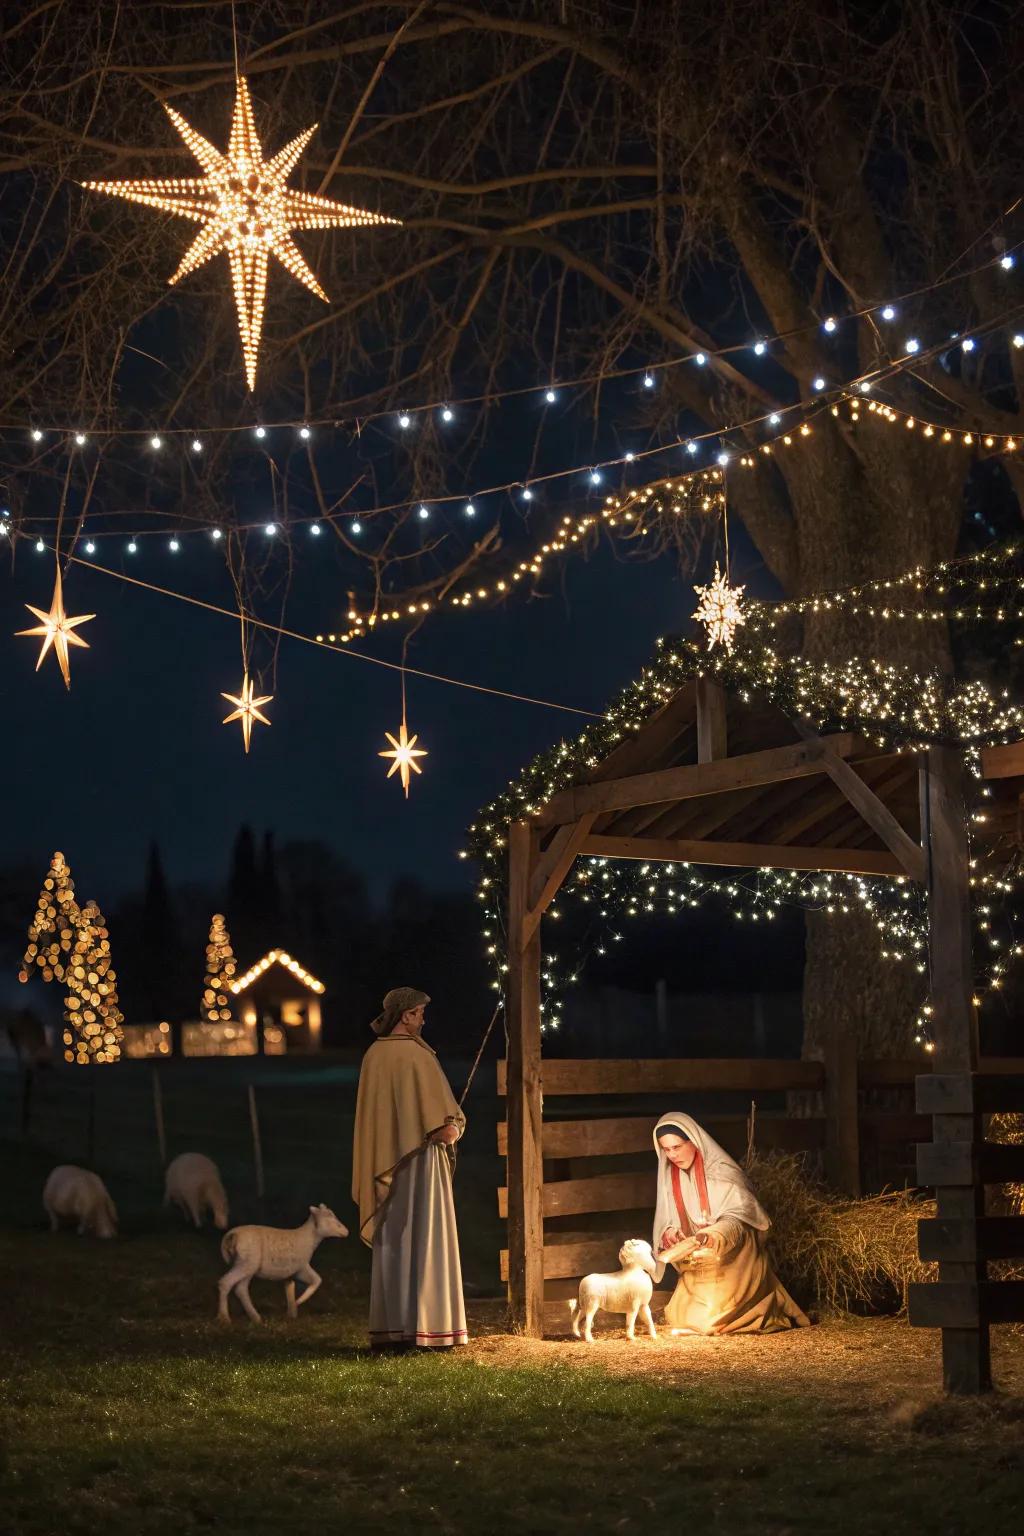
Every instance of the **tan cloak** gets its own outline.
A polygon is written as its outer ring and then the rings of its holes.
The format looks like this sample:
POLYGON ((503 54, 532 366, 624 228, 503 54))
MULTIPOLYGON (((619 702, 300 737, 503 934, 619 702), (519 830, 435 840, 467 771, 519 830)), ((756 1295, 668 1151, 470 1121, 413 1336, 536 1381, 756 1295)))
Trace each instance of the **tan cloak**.
POLYGON ((380 1211, 388 1197, 396 1166, 424 1146, 429 1135, 447 1123, 455 1123, 461 1136, 466 1123, 434 1051, 419 1038, 391 1034, 375 1041, 363 1058, 358 1088, 353 1145, 353 1198, 359 1208, 360 1236, 371 1247, 380 1211))

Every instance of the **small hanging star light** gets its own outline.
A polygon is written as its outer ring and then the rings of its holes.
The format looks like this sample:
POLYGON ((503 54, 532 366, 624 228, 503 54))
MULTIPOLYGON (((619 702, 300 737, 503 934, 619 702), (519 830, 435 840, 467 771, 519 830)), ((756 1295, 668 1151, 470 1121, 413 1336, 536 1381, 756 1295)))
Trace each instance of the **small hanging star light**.
POLYGON ((428 755, 426 750, 417 748, 418 735, 408 736, 406 721, 404 715, 397 740, 390 732, 384 732, 393 750, 382 750, 378 756, 394 759, 387 775, 388 779, 398 772, 407 799, 411 783, 410 771, 421 774, 422 770, 417 760, 428 755))
POLYGON ((695 586, 694 590, 700 599, 698 608, 691 616, 706 626, 708 634, 708 649, 712 649, 718 641, 723 644, 727 652, 731 652, 736 628, 746 623, 746 616, 742 610, 740 600, 745 587, 739 586, 734 588, 729 585, 728 572, 722 573, 716 562, 713 581, 707 587, 695 586))
POLYGON ((263 713, 261 707, 271 702, 274 696, 253 697, 254 687, 247 670, 244 674, 240 696, 234 696, 224 692, 221 696, 236 706, 235 710, 226 717, 222 723, 227 724, 237 720, 241 721, 245 754, 249 753, 253 722, 257 721, 268 726, 272 724, 263 713))
POLYGON ((17 632, 18 636, 42 637, 43 641, 35 670, 38 671, 49 649, 53 647, 67 688, 70 689, 69 645, 88 648, 88 642, 73 632, 76 627, 93 619, 96 615, 67 616, 64 609, 60 568, 58 563, 53 596, 49 613, 45 612, 29 604, 24 604, 41 622, 39 626, 17 632))
POLYGON ((247 82, 239 75, 227 154, 221 154, 169 105, 164 109, 205 173, 203 177, 85 182, 84 186, 183 217, 202 226, 169 281, 171 285, 222 252, 228 254, 248 387, 254 389, 264 312, 269 256, 273 253, 290 274, 327 303, 327 296, 291 237, 292 231, 319 228, 397 224, 401 221, 286 187, 286 180, 318 126, 306 129, 266 162, 257 136, 247 82))

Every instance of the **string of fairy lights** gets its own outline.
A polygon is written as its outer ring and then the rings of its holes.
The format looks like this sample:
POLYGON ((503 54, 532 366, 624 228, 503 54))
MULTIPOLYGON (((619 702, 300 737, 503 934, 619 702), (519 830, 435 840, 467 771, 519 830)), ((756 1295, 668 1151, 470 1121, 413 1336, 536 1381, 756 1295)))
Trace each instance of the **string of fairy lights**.
MULTIPOLYGON (((756 450, 764 456, 798 444, 813 434, 813 420, 827 406, 836 417, 847 404, 851 424, 857 424, 862 410, 874 418, 919 431, 921 437, 942 444, 955 443, 982 453, 1014 453, 1019 441, 1012 433, 996 433, 951 427, 867 397, 873 389, 920 360, 915 353, 883 372, 848 382, 824 396, 818 390, 809 399, 758 413, 731 424, 640 450, 629 450, 590 462, 478 488, 469 494, 442 492, 411 503, 405 499, 332 515, 357 542, 382 513, 414 514, 417 521, 427 525, 443 510, 456 507, 464 521, 474 522, 493 496, 509 497, 526 510, 546 487, 558 481, 582 481, 586 494, 598 492, 608 474, 668 453, 684 452, 690 461, 710 450, 718 467, 734 464, 745 470, 756 466, 756 453, 734 440, 766 426, 774 434, 756 450)), ((158 537, 170 554, 177 554, 189 535, 203 535, 218 543, 228 532, 261 534, 269 540, 305 528, 314 541, 322 534, 325 515, 251 518, 230 524, 230 529, 213 519, 190 513, 185 527, 95 528, 80 540, 86 552, 94 554, 98 540, 118 539, 128 554, 137 555, 144 541, 158 537)), ((52 523, 52 515, 27 514, 12 524, 8 514, 0 534, 52 523)), ((253 440, 269 452, 270 429, 260 426, 251 429, 253 440)), ((88 434, 76 431, 65 441, 78 452, 91 442, 88 434)), ((152 454, 158 456, 166 441, 159 433, 146 439, 152 454)), ((313 430, 306 424, 291 429, 308 442, 313 430)), ((204 443, 197 437, 191 441, 192 452, 202 453, 204 443)), ((1013 345, 1024 346, 1024 332, 1014 332, 1013 345)), ((666 477, 663 483, 679 485, 680 475, 666 477)), ((43 441, 42 429, 34 428, 33 439, 43 441)), ((454 409, 445 410, 454 421, 454 409)))
MULTIPOLYGON (((661 641, 655 660, 606 712, 573 743, 563 742, 534 760, 472 827, 463 857, 474 857, 480 869, 477 893, 483 907, 485 947, 497 966, 495 985, 501 991, 505 972, 503 898, 508 824, 537 812, 559 790, 579 781, 694 676, 711 676, 748 703, 756 696, 822 732, 856 729, 883 749, 917 751, 939 742, 959 744, 974 776, 969 825, 978 834, 988 818, 984 803, 992 791, 980 781, 979 748, 1022 738, 1024 711, 1005 690, 995 694, 977 681, 953 683, 875 660, 851 658, 840 664, 814 663, 801 656, 782 656, 770 641, 782 615, 857 605, 886 592, 885 616, 908 617, 914 608, 903 597, 931 593, 953 601, 929 613, 965 611, 962 594, 971 587, 986 594, 1021 587, 1019 543, 795 602, 751 605, 749 629, 740 645, 710 654, 682 638, 661 641)), ((591 858, 578 862, 559 899, 590 907, 602 925, 595 949, 622 936, 614 924, 652 912, 681 913, 711 897, 729 902, 738 922, 771 921, 783 904, 841 915, 855 907, 867 912, 879 930, 882 959, 913 964, 924 980, 914 1038, 926 1051, 932 1048, 926 974, 927 911, 922 892, 908 881, 822 873, 811 876, 766 868, 722 877, 688 865, 645 865, 591 858)), ((1016 849, 999 868, 989 868, 979 853, 971 858, 970 882, 980 952, 976 1002, 1003 988, 1010 965, 1024 952, 1022 920, 1013 903, 1021 882, 1021 859, 1016 849)), ((562 990, 579 974, 580 958, 561 971, 556 954, 544 950, 544 1024, 557 1028, 562 990)))
MULTIPOLYGON (((763 604, 742 611, 727 568, 711 588, 699 588, 713 654, 681 641, 664 641, 655 662, 605 715, 578 738, 535 760, 471 831, 492 948, 500 964, 501 876, 507 822, 537 810, 557 789, 577 780, 693 675, 711 674, 745 698, 756 693, 820 729, 855 724, 883 746, 955 741, 970 753, 989 741, 1024 734, 1024 710, 974 683, 954 687, 871 659, 822 664, 781 656, 764 636, 779 622, 763 604), (743 644, 734 645, 736 625, 748 626, 743 644)), ((745 442, 737 458, 741 470, 814 434, 813 419, 826 409, 856 425, 862 415, 939 441, 1002 454, 1017 451, 1012 436, 958 431, 920 420, 871 395, 902 372, 936 360, 964 371, 997 340, 1009 351, 1024 349, 1024 332, 1005 327, 1024 306, 1020 301, 997 319, 923 342, 903 313, 914 300, 994 267, 1012 281, 1019 249, 1000 241, 995 256, 892 300, 821 318, 784 332, 712 349, 693 344, 683 355, 613 375, 640 378, 642 390, 655 390, 665 369, 713 367, 734 383, 754 383, 732 364, 770 361, 793 337, 820 329, 822 345, 865 320, 876 335, 876 367, 838 383, 824 370, 799 381, 803 399, 733 426, 591 464, 586 471, 589 492, 596 493, 609 469, 677 450, 693 461, 712 442, 716 466, 606 501, 602 510, 570 517, 525 561, 490 584, 448 594, 452 609, 503 596, 603 527, 641 533, 652 515, 725 512, 725 469, 737 454, 731 439, 765 424, 776 435, 752 453, 745 442)), ((227 255, 247 387, 255 392, 270 255, 320 300, 328 297, 291 237, 293 232, 314 228, 398 225, 401 220, 289 188, 286 182, 316 129, 310 127, 266 160, 236 50, 235 95, 228 147, 222 154, 170 106, 167 115, 202 170, 202 176, 85 182, 83 187, 186 219, 199 227, 169 281, 174 284, 218 255, 227 255)), ((689 867, 619 871, 603 861, 586 861, 565 888, 607 920, 664 907, 673 914, 711 894, 745 900, 739 918, 770 921, 781 903, 794 899, 844 911, 857 902, 871 913, 894 956, 922 966, 921 915, 906 884, 759 871, 753 884, 707 878, 689 867)), ((96 904, 77 909, 79 932, 68 963, 73 887, 58 854, 39 901, 25 962, 63 980, 70 964, 66 1055, 79 1061, 117 1059, 121 1021, 106 929, 96 904)), ((94 557, 98 539, 125 538, 125 529, 82 531, 78 548, 61 551, 64 499, 55 518, 0 516, 0 537, 16 543, 26 527, 57 529, 52 541, 37 533, 36 549, 55 556, 55 579, 49 610, 27 605, 36 623, 18 634, 40 640, 37 671, 52 650, 69 689, 71 650, 90 646, 78 630, 97 615, 66 613, 60 561, 94 557)), ((151 464, 167 451, 202 456, 209 436, 246 428, 67 428, 32 419, 15 430, 37 459, 53 450, 81 455, 118 438, 139 441, 151 464)), ((240 611, 243 681, 224 724, 240 722, 245 753, 274 696, 259 695, 249 669, 248 627, 260 623, 240 611)), ((1001 985, 1009 959, 993 926, 992 900, 1013 891, 1016 871, 974 874, 982 930, 999 953, 990 973, 991 986, 1001 985)), ((582 473, 578 465, 479 491, 474 497, 436 496, 438 506, 462 500, 464 517, 475 518, 480 497, 502 491, 529 505, 541 486, 582 473)), ((406 793, 427 752, 407 729, 404 665, 401 728, 383 752, 406 793)), ((231 944, 215 917, 208 950, 207 1011, 223 1014, 231 944)), ((397 438, 414 431, 428 411, 450 429, 467 406, 445 401, 390 413, 397 438)), ((399 598, 387 612, 350 610, 339 648, 380 622, 419 615, 399 598)), ((313 431, 345 424, 337 419, 251 425, 253 440, 267 451, 270 426, 285 427, 309 450, 313 431)), ((260 527, 269 539, 305 522, 316 539, 324 517, 233 525, 235 535, 260 527)), ((514 394, 540 393, 546 410, 570 387, 550 381, 539 391, 519 388, 476 400, 486 409, 514 394)), ((142 537, 166 537, 168 554, 180 553, 182 529, 129 532, 124 553, 136 555, 142 537)), ((863 588, 823 600, 873 603, 878 595, 863 588)), ((196 517, 193 529, 220 543, 226 529, 196 517)), ((917 592, 946 596, 950 587, 921 574, 917 592)), ((558 962, 545 961, 545 983, 554 989, 558 962)), ((345 528, 358 538, 363 520, 354 512, 345 528)), ((359 426, 386 414, 370 411, 350 418, 359 426)), ((434 515, 426 499, 416 509, 421 523, 434 515)), ((407 502, 361 514, 410 510, 407 502)), ((927 1002, 918 1024, 926 1045, 927 1002)))
MULTIPOLYGON (((919 363, 931 353, 956 351, 967 361, 1002 322, 971 326, 922 343, 919 325, 907 324, 908 307, 946 288, 992 270, 1010 279, 1019 272, 1024 243, 1002 244, 995 255, 882 301, 814 317, 803 324, 720 345, 694 341, 686 351, 669 357, 560 379, 554 368, 546 381, 463 396, 453 396, 406 406, 358 409, 349 401, 312 415, 232 424, 174 425, 88 428, 82 424, 53 423, 42 413, 27 421, 0 423, 0 431, 38 445, 51 438, 78 449, 95 440, 132 439, 154 453, 179 444, 187 454, 201 454, 212 437, 250 434, 262 443, 270 432, 284 430, 308 441, 314 431, 388 420, 402 436, 428 416, 448 428, 473 406, 491 407, 514 398, 535 397, 547 408, 563 402, 569 393, 618 380, 636 379, 643 391, 655 390, 660 377, 681 367, 712 368, 731 361, 770 360, 788 341, 817 334, 824 343, 840 343, 850 326, 868 320, 885 359, 878 367, 837 387, 843 390, 872 382, 889 370, 919 363)), ((202 226, 196 241, 171 279, 172 284, 223 248, 224 230, 245 220, 245 209, 234 204, 239 194, 227 184, 220 156, 170 107, 167 113, 189 148, 206 158, 204 181, 171 180, 86 183, 87 188, 196 219, 202 226), (183 199, 199 205, 199 213, 183 209, 183 199)), ((297 207, 306 196, 283 187, 284 176, 293 168, 314 130, 307 130, 261 170, 283 184, 264 189, 278 206, 272 218, 261 216, 284 251, 285 216, 298 211, 322 228, 333 222, 341 224, 397 224, 401 221, 316 198, 312 208, 297 207)), ((248 383, 253 384, 262 318, 262 298, 258 318, 250 311, 262 285, 249 274, 249 301, 231 270, 248 383)), ((247 83, 239 76, 232 125, 232 145, 260 155, 247 83)), ((292 274, 321 298, 324 292, 292 246, 286 262, 269 240, 269 248, 292 274)), ((820 397, 837 385, 819 373, 809 380, 811 393, 820 397)), ((1024 330, 1010 330, 1009 345, 1024 349, 1024 330)))
MULTIPOLYGON (((347 614, 350 627, 339 634, 317 635, 318 639, 346 644, 366 637, 376 626, 424 615, 440 609, 465 610, 483 601, 503 599, 516 590, 517 585, 542 577, 552 560, 584 546, 601 529, 618 532, 625 537, 638 538, 645 536, 645 498, 624 498, 609 496, 600 511, 564 515, 554 531, 527 556, 509 566, 505 574, 486 583, 461 586, 438 601, 423 598, 409 602, 397 598, 395 607, 384 606, 361 612, 353 607, 347 614)), ((664 485, 661 492, 675 517, 707 516, 723 509, 725 504, 724 469, 701 471, 664 485)))
MULTIPOLYGON (((420 621, 430 613, 466 611, 483 603, 505 600, 520 587, 525 591, 555 558, 587 547, 589 537, 603 528, 634 540, 641 538, 660 523, 682 517, 712 516, 724 507, 725 474, 732 457, 723 450, 720 464, 711 470, 698 470, 622 493, 606 495, 600 511, 563 515, 560 524, 525 558, 513 559, 500 574, 483 583, 458 584, 439 598, 393 596, 368 611, 349 609, 347 630, 318 633, 317 640, 345 645, 395 621, 420 621)), ((1004 623, 1020 619, 1021 609, 1012 602, 949 609, 939 604, 929 609, 919 602, 906 605, 852 603, 852 610, 878 618, 907 618, 918 624, 925 619, 1004 623)), ((976 439, 973 433, 933 429, 932 424, 880 405, 870 419, 889 422, 902 420, 939 442, 958 442, 970 448, 976 439)), ((779 617, 816 606, 836 606, 842 599, 834 594, 774 606, 779 617)), ((854 589, 854 596, 896 590, 919 578, 919 571, 854 589)), ((990 452, 1014 452, 1017 445, 1015 438, 996 439, 988 434, 978 445, 990 452)), ((92 561, 103 532, 80 536, 76 548, 92 561)), ((814 431, 806 421, 797 435, 785 433, 778 440, 785 448, 805 441, 814 431)), ((0 508, 0 539, 14 535, 8 511, 0 508)), ((756 466, 756 456, 743 454, 734 461, 743 470, 756 466)), ((858 422, 862 403, 855 399, 849 401, 851 422, 858 422)), ((132 534, 126 546, 129 553, 137 553, 139 534, 132 534)), ((170 552, 178 553, 182 541, 176 532, 169 541, 170 552)), ((34 541, 38 553, 46 551, 48 542, 41 536, 34 541)), ((270 523, 263 530, 271 538, 282 530, 270 523)), ((224 537, 222 528, 210 529, 215 543, 224 537)), ((314 521, 309 531, 319 535, 322 526, 314 521)), ((774 444, 764 444, 761 451, 770 453, 774 444)))

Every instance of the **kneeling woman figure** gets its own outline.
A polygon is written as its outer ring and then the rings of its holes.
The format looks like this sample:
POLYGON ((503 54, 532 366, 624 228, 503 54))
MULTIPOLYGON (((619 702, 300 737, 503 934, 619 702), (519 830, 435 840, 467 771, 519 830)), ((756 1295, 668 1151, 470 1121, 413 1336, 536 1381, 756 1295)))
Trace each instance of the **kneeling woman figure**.
POLYGON ((659 1264, 671 1263, 679 1275, 674 1293, 664 1312, 667 1322, 674 1332, 705 1334, 773 1331, 808 1325, 809 1320, 774 1275, 766 1251, 766 1235, 771 1223, 739 1166, 690 1116, 674 1112, 663 1116, 654 1129, 654 1142, 659 1161, 658 1194, 652 1245, 659 1264))

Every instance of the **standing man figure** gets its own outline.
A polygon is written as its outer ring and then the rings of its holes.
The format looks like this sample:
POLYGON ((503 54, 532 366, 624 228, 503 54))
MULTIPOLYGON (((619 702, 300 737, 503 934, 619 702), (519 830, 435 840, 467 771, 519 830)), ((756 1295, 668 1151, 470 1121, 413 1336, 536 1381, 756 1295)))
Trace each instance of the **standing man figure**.
POLYGON ((452 1183, 453 1147, 465 1128, 465 1120, 433 1050, 421 1038, 428 995, 411 988, 396 988, 385 996, 382 1013, 371 1024, 378 1038, 365 1055, 360 1072, 354 1129, 353 1198, 359 1208, 360 1236, 372 1249, 370 1339, 372 1348, 403 1347, 443 1348, 468 1343, 452 1183))

